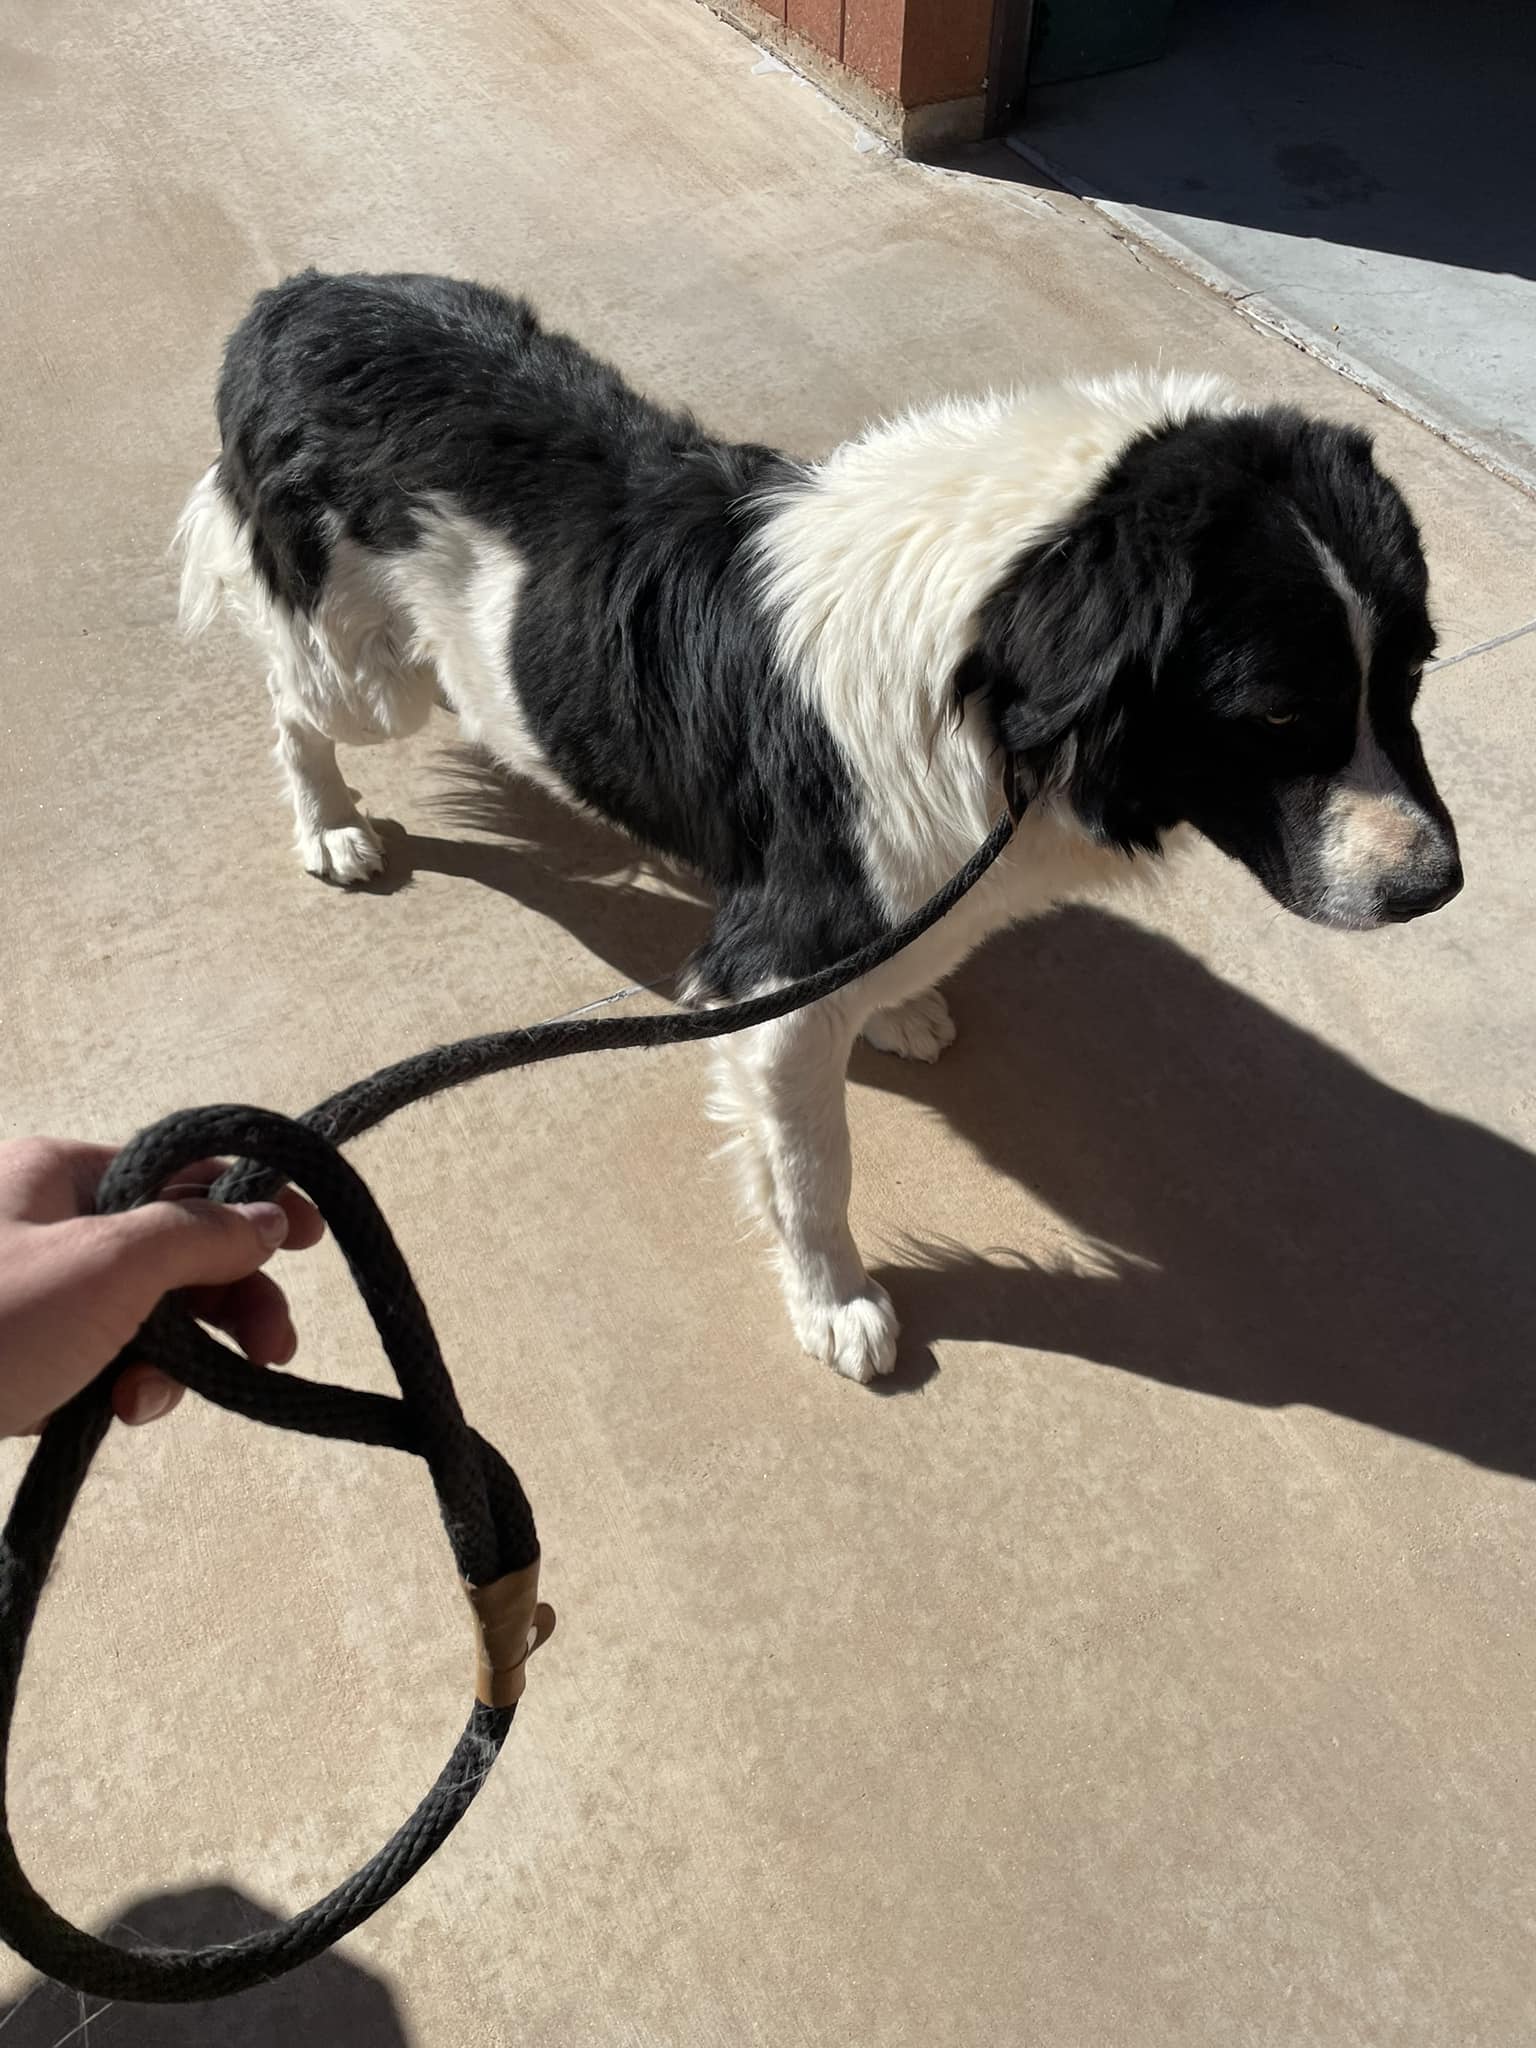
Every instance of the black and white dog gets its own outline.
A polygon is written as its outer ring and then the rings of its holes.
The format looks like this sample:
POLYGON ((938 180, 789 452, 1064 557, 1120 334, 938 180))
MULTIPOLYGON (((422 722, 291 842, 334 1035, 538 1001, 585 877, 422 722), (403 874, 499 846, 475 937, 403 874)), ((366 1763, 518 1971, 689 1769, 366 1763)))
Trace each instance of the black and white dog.
POLYGON ((184 622, 198 629, 226 602, 262 648, 304 866, 342 884, 378 871, 382 846, 339 774, 334 746, 406 737, 445 698, 471 742, 704 876, 719 894, 714 927, 690 970, 694 1000, 719 1000, 781 983, 846 954, 928 898, 987 836, 1010 755, 1035 800, 1009 853, 954 913, 904 954, 835 998, 716 1048, 715 1113, 736 1129, 755 1207, 775 1230, 788 1307, 804 1347, 856 1381, 890 1370, 898 1322, 850 1237, 845 1072, 853 1041, 931 1061, 955 1036, 936 983, 995 928, 1142 872, 1194 827, 1251 870, 1279 903, 1320 924, 1362 930, 1437 909, 1462 886, 1455 833, 1424 765, 1411 714, 1434 637, 1415 522, 1358 431, 1242 402, 1212 379, 1148 374, 943 403, 870 429, 817 465, 708 437, 691 418, 655 407, 569 338, 544 331, 529 306, 477 285, 426 276, 306 276, 262 294, 229 342, 217 399, 223 453, 192 493, 180 526, 184 622))

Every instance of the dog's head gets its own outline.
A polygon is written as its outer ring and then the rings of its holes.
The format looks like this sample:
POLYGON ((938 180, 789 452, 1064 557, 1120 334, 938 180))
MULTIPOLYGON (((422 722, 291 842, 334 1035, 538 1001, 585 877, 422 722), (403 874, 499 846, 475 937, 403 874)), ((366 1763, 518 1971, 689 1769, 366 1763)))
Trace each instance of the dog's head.
POLYGON ((1361 930, 1439 909, 1463 881, 1454 829, 1425 766, 1412 712, 1424 666, 1434 649, 1420 536, 1398 490, 1377 470, 1365 435, 1277 410, 1202 416, 1152 432, 1128 446, 1078 513, 1029 545, 982 611, 976 640, 956 679, 961 698, 982 697, 1000 742, 1021 763, 1027 787, 1059 789, 1094 836, 1129 851, 1156 849, 1169 828, 1188 821, 1250 869, 1283 906, 1324 925, 1361 930))

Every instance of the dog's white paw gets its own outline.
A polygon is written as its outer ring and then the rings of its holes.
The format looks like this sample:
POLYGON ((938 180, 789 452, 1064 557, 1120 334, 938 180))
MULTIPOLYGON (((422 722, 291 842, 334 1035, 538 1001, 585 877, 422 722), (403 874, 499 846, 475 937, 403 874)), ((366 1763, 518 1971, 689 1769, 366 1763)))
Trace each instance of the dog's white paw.
POLYGON ((937 990, 929 990, 898 1006, 875 1012, 864 1025, 863 1035, 867 1042, 878 1050, 926 1063, 933 1063, 956 1038, 956 1028, 944 998, 937 990))
POLYGON ((365 819, 359 818, 355 823, 302 836, 299 849, 305 870, 323 880, 342 885, 358 883, 369 879, 383 870, 386 860, 383 844, 373 826, 365 819))
POLYGON ((891 1372, 895 1363, 899 1324, 890 1297, 878 1283, 867 1281, 865 1295, 829 1307, 814 1308, 803 1304, 794 1311, 795 1329, 804 1349, 840 1374, 862 1384, 891 1372))

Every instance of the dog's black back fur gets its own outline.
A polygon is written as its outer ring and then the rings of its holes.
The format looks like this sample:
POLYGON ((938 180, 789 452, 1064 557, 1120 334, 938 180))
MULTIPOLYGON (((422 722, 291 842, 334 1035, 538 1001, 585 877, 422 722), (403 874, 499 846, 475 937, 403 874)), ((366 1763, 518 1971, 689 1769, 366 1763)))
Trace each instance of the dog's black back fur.
POLYGON ((689 415, 653 405, 571 339, 544 331, 530 306, 486 287, 430 276, 325 277, 310 272, 261 295, 229 342, 219 389, 220 485, 248 532, 254 566, 270 593, 302 617, 320 601, 335 532, 375 551, 408 551, 417 539, 414 511, 440 494, 513 545, 529 566, 508 650, 522 708, 540 747, 571 790, 644 843, 698 871, 722 893, 721 914, 696 971, 703 988, 724 995, 840 957, 885 924, 857 855, 855 792, 846 764, 817 713, 777 670, 772 627, 755 595, 751 543, 770 493, 796 485, 797 466, 768 448, 712 440, 689 415))

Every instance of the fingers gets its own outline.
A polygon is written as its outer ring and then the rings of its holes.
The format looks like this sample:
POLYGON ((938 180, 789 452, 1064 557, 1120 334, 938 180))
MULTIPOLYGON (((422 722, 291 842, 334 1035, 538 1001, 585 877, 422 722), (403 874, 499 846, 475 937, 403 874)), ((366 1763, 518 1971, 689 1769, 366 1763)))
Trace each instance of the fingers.
MULTIPOLYGON (((256 1273, 225 1288, 189 1288, 185 1297, 193 1315, 230 1335, 255 1367, 269 1367, 289 1363, 298 1345, 285 1295, 264 1273, 256 1273)), ((181 1400, 185 1388, 149 1364, 126 1367, 113 1384, 112 1405, 116 1417, 132 1427, 154 1421, 171 1412, 181 1400)))
MULTIPOLYGON (((288 1217, 288 1233, 283 1242, 284 1249, 296 1251, 311 1248, 324 1234, 325 1225, 314 1207, 298 1190, 285 1187, 273 1198, 288 1217)), ((204 1195, 207 1189, 228 1167, 229 1160, 212 1159, 197 1162, 180 1172, 159 1191, 161 1200, 195 1198, 204 1195)))
POLYGON ((326 1226, 319 1212, 309 1200, 296 1190, 284 1188, 276 1198, 288 1218, 288 1231, 283 1244, 283 1249, 290 1252, 310 1249, 324 1237, 326 1226))
MULTIPOLYGON (((293 1357, 298 1342, 286 1299, 278 1286, 259 1269, 280 1246, 297 1251, 315 1245, 325 1232, 316 1208, 295 1190, 285 1189, 275 1201, 235 1205, 212 1203, 199 1193, 223 1171, 223 1162, 208 1160, 178 1175, 158 1200, 121 1215, 88 1220, 75 1227, 112 1234, 109 1258, 122 1284, 135 1290, 138 1321, 165 1292, 182 1291, 194 1315, 229 1334, 255 1367, 283 1365, 293 1357)), ((150 1365, 135 1365, 119 1375, 113 1389, 113 1412, 130 1425, 156 1420, 177 1406, 183 1389, 150 1365)))
POLYGON ((165 1293, 178 1289, 228 1286, 261 1268, 289 1235, 287 1211, 277 1202, 227 1206, 201 1199, 159 1200, 115 1216, 88 1219, 75 1227, 99 1238, 121 1284, 150 1305, 165 1293))
MULTIPOLYGON (((181 1170, 158 1198, 123 1214, 93 1214, 95 1193, 115 1154, 111 1147, 42 1138, 0 1142, 0 1231, 16 1254, 0 1268, 0 1308, 6 1317, 7 1379, 0 1391, 0 1434, 53 1410, 126 1349, 162 1296, 183 1293, 199 1318, 228 1332, 255 1367, 287 1363, 297 1347, 292 1320, 282 1292, 260 1270, 280 1246, 302 1251, 325 1235, 320 1214, 302 1194, 286 1188, 273 1200, 224 1205, 206 1199, 225 1162, 206 1159, 181 1170)), ((168 1411, 182 1398, 179 1385, 142 1358, 114 1377, 113 1407, 122 1420, 142 1423, 168 1411)))
POLYGON ((298 1345, 287 1301, 281 1289, 265 1273, 257 1273, 224 1289, 191 1289, 185 1299, 197 1319, 227 1332, 253 1364, 267 1366, 289 1364, 298 1345))
MULTIPOLYGON (((97 1188, 117 1152, 113 1146, 50 1138, 28 1138, 0 1143, 0 1209, 18 1219, 39 1223, 62 1222, 90 1214, 97 1188)), ((324 1235, 324 1225, 313 1205, 297 1191, 285 1187, 274 1199, 288 1216, 287 1247, 294 1250, 308 1249, 324 1235)), ((228 1160, 210 1159, 188 1164, 159 1192, 162 1201, 202 1196, 229 1165, 228 1160)))
POLYGON ((156 1420, 170 1412, 181 1400, 184 1388, 151 1366, 141 1365, 128 1368, 115 1380, 112 1391, 112 1406, 115 1414, 123 1423, 136 1426, 156 1420))

